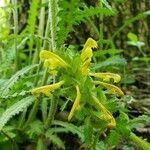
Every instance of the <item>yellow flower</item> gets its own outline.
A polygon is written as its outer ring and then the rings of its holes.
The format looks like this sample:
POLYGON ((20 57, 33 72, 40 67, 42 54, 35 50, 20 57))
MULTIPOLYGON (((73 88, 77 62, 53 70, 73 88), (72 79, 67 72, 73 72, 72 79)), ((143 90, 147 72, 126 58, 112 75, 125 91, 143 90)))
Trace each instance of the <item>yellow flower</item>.
POLYGON ((90 64, 90 60, 91 61, 89 58, 88 61, 87 59, 81 67, 82 76, 83 75, 88 75, 90 70, 89 68, 90 64))
POLYGON ((99 81, 93 81, 94 84, 99 84, 105 87, 109 92, 113 94, 117 94, 119 96, 123 96, 124 94, 121 89, 120 90, 117 86, 110 84, 99 81))
POLYGON ((116 122, 110 111, 107 110, 99 101, 95 96, 92 96, 93 100, 95 104, 95 106, 99 107, 99 108, 103 113, 103 115, 99 117, 102 119, 106 121, 107 123, 108 121, 108 125, 106 125, 110 128, 114 128, 116 126, 116 122))
POLYGON ((96 41, 91 38, 88 38, 85 44, 84 43, 83 52, 86 48, 90 47, 88 48, 97 48, 98 46, 96 41))
POLYGON ((54 53, 46 50, 42 50, 40 53, 40 60, 42 61, 46 61, 45 66, 48 67, 52 67, 52 69, 59 67, 59 66, 62 67, 66 68, 68 65, 64 60, 54 53))
POLYGON ((105 81, 110 81, 110 79, 113 79, 115 83, 118 83, 121 79, 120 75, 112 73, 107 72, 105 73, 90 73, 90 76, 93 76, 97 78, 103 79, 105 81))
POLYGON ((62 84, 64 84, 64 81, 60 81, 60 82, 49 85, 44 86, 32 89, 32 91, 31 91, 33 95, 39 94, 42 93, 46 95, 47 96, 51 96, 51 92, 52 92, 57 89, 61 87, 62 84))
POLYGON ((79 88, 79 86, 76 86, 77 94, 76 98, 70 112, 68 117, 68 121, 70 121, 73 116, 75 111, 79 108, 80 104, 78 103, 80 103, 81 95, 79 88))
POLYGON ((93 48, 97 48, 97 42, 91 38, 88 38, 88 39, 84 45, 81 55, 81 58, 82 62, 83 62, 88 59, 90 58, 90 60, 93 55, 92 47, 93 48))
POLYGON ((87 47, 83 52, 82 50, 81 57, 82 62, 84 62, 88 59, 90 59, 90 62, 93 55, 93 52, 91 48, 89 47, 87 47))
POLYGON ((81 53, 81 60, 82 62, 81 71, 83 75, 88 75, 89 73, 89 68, 92 56, 93 56, 93 53, 92 48, 97 48, 97 45, 96 41, 91 38, 88 38, 88 39, 85 44, 81 53))

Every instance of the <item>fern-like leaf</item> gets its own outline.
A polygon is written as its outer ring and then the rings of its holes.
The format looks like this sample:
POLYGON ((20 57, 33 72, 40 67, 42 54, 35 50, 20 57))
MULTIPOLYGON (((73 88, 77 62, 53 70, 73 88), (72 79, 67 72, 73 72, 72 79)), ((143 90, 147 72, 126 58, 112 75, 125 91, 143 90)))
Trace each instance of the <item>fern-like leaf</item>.
POLYGON ((46 138, 50 140, 53 144, 57 146, 58 148, 65 149, 65 146, 63 142, 57 135, 54 134, 53 135, 51 131, 47 131, 46 134, 46 138))
POLYGON ((81 22, 82 21, 84 21, 88 18, 94 16, 98 16, 102 14, 105 16, 112 16, 116 15, 116 11, 112 10, 111 12, 110 10, 106 8, 94 7, 89 7, 91 8, 86 8, 83 10, 78 11, 75 17, 74 18, 74 24, 77 24, 81 22))
POLYGON ((12 117, 17 114, 24 110, 25 109, 30 105, 31 105, 34 100, 34 97, 33 96, 29 96, 29 97, 24 98, 11 106, 5 110, 3 114, 0 116, 0 132, 5 125, 11 118, 12 117))
POLYGON ((17 73, 13 75, 10 79, 3 83, 5 84, 1 85, 2 87, 1 86, 0 90, 1 97, 3 97, 7 95, 10 89, 19 78, 21 76, 22 76, 30 70, 33 69, 33 68, 38 66, 36 63, 36 65, 32 65, 25 67, 17 72, 17 73))
POLYGON ((26 31, 31 34, 33 34, 35 30, 36 19, 38 12, 38 4, 37 0, 32 0, 30 4, 30 8, 28 12, 28 17, 29 15, 27 22, 27 26, 26 31))
POLYGON ((125 59, 118 56, 115 56, 111 57, 104 61, 99 63, 95 64, 92 65, 92 70, 94 70, 106 67, 116 65, 117 66, 121 66, 122 64, 122 66, 126 64, 126 60, 125 59))
POLYGON ((82 142, 84 138, 84 135, 82 131, 81 132, 80 128, 70 123, 56 120, 54 121, 53 122, 54 125, 58 125, 63 127, 67 129, 69 131, 74 134, 77 134, 78 136, 81 140, 82 142))
POLYGON ((59 25, 58 27, 59 29, 57 37, 58 45, 62 45, 68 36, 68 35, 72 30, 73 32, 73 26, 76 25, 80 24, 82 22, 86 22, 89 17, 96 16, 103 14, 105 16, 112 16, 116 15, 116 11, 112 9, 111 10, 107 8, 93 7, 89 7, 91 8, 86 7, 82 10, 78 7, 80 7, 78 2, 75 2, 75 0, 72 0, 72 2, 68 4, 67 5, 67 1, 64 5, 64 6, 66 10, 67 11, 63 10, 61 12, 62 14, 60 16, 61 19, 58 25, 59 25), (68 9, 71 9, 70 13, 68 15, 68 9))

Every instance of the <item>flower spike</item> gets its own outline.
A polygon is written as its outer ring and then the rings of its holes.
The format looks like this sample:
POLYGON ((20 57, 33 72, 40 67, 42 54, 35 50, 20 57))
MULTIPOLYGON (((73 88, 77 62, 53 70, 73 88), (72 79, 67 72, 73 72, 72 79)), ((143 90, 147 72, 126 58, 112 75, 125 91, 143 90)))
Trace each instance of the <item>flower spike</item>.
POLYGON ((81 53, 81 60, 82 62, 81 71, 83 75, 89 75, 89 68, 92 56, 93 56, 93 53, 92 48, 97 48, 97 44, 96 41, 91 38, 88 38, 88 39, 85 44, 81 53))
POLYGON ((73 105, 70 112, 68 117, 68 121, 70 121, 73 116, 75 111, 77 110, 80 105, 79 102, 80 104, 81 94, 79 88, 79 86, 76 86, 77 95, 73 105))
POLYGON ((112 73, 107 72, 105 73, 90 73, 90 76, 93 76, 97 78, 103 79, 103 81, 110 81, 110 79, 113 79, 114 81, 114 83, 118 83, 121 79, 120 75, 112 73))
POLYGON ((60 81, 60 82, 49 85, 44 86, 32 89, 32 91, 31 91, 33 95, 36 95, 42 93, 46 95, 47 96, 51 96, 51 92, 52 92, 57 89, 61 87, 62 84, 64 84, 64 81, 60 81))

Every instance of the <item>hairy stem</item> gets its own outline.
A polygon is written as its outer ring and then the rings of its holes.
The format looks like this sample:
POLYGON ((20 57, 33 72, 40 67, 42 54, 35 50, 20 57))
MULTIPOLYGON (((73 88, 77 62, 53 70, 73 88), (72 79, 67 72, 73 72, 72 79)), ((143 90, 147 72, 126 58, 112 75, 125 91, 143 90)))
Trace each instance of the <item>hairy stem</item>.
POLYGON ((45 126, 46 130, 49 126, 51 126, 53 120, 56 112, 58 100, 56 97, 52 96, 52 98, 50 100, 50 107, 47 119, 46 118, 45 126))
MULTIPOLYGON (((103 17, 104 17, 102 13, 100 16, 100 32, 99 36, 100 34, 99 40, 100 38, 99 42, 100 40, 100 49, 103 49, 103 35, 104 37, 103 32, 103 26, 104 28, 103 21, 103 17)), ((103 9, 103 4, 100 0, 100 8, 103 9)))
POLYGON ((17 48, 17 42, 18 28, 18 15, 17 4, 17 0, 12 0, 12 4, 14 5, 13 12, 14 26, 14 31, 15 39, 14 37, 15 49, 15 70, 16 72, 19 68, 19 52, 17 48))
POLYGON ((57 9, 58 11, 57 5, 57 1, 55 0, 49 0, 49 8, 50 22, 50 27, 51 39, 51 43, 52 51, 55 51, 57 46, 56 43, 56 38, 57 24, 57 9))
MULTIPOLYGON (((43 37, 44 30, 45 18, 45 7, 41 7, 40 12, 39 22, 38 33, 39 37, 43 37)), ((33 63, 34 64, 38 62, 39 55, 39 52, 42 47, 42 39, 40 38, 37 45, 38 45, 35 54, 34 52, 33 63)), ((46 3, 47 0, 42 0, 41 4, 42 4, 46 3)))
MULTIPOLYGON (((34 118, 38 110, 38 108, 40 100, 41 97, 38 97, 35 102, 32 108, 27 121, 25 125, 25 127, 32 121, 33 121, 34 118)), ((47 70, 45 70, 42 82, 42 85, 45 85, 48 77, 47 74, 47 70)))
MULTIPOLYGON (((49 0, 49 13, 50 25, 51 41, 51 45, 52 51, 55 51, 57 47, 56 43, 56 39, 57 23, 57 9, 58 11, 57 5, 57 1, 55 0, 49 0)), ((54 117, 57 107, 58 102, 57 98, 52 97, 50 102, 50 106, 48 116, 45 123, 45 128, 48 128, 51 124, 54 118, 54 117)), ((53 77, 53 82, 55 82, 55 77, 53 77)))
POLYGON ((134 142, 140 146, 143 150, 149 150, 150 148, 150 143, 149 143, 138 137, 133 133, 131 131, 130 137, 129 138, 134 142))
MULTIPOLYGON (((45 49, 49 48, 48 45, 50 43, 46 40, 49 39, 50 27, 50 14, 48 14, 48 17, 46 25, 45 34, 44 38, 45 38, 43 45, 43 49, 45 49)), ((51 46, 50 48, 51 49, 51 46)))

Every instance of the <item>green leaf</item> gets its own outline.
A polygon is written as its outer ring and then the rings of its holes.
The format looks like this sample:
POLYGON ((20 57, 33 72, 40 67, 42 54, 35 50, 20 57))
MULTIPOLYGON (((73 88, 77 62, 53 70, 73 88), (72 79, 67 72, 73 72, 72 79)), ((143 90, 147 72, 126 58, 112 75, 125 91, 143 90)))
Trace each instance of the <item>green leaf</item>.
POLYGON ((2 97, 7 95, 10 89, 15 83, 19 78, 21 76, 22 76, 30 70, 33 69, 33 68, 38 66, 38 64, 34 64, 36 65, 32 65, 25 67, 17 72, 17 73, 13 75, 10 79, 5 82, 4 83, 0 89, 0 93, 2 97))
POLYGON ((138 126, 139 124, 143 124, 147 125, 145 124, 149 125, 150 123, 150 117, 147 115, 144 115, 140 116, 131 120, 130 120, 129 124, 130 128, 134 128, 138 126))
POLYGON ((133 33, 129 32, 127 36, 131 42, 132 41, 137 42, 138 41, 138 37, 133 33))
POLYGON ((80 130, 80 128, 70 123, 56 120, 54 121, 53 122, 54 125, 58 125, 63 127, 67 129, 69 131, 74 134, 77 134, 81 140, 82 142, 84 138, 83 132, 80 130))
POLYGON ((39 137, 37 145, 36 150, 47 150, 46 146, 42 139, 40 138, 39 137))
POLYGON ((34 138, 32 137, 37 136, 43 133, 44 131, 44 127, 42 122, 38 120, 35 121, 31 123, 30 124, 30 125, 27 132, 30 138, 34 138))
POLYGON ((129 125, 129 119, 127 114, 121 111, 120 110, 120 114, 116 121, 117 122, 116 131, 123 136, 128 137, 129 136, 131 131, 130 132, 129 125))
POLYGON ((89 117, 85 119, 84 133, 84 136, 86 145, 91 146, 93 142, 93 126, 91 124, 90 117, 89 117))
POLYGON ((112 8, 108 3, 106 0, 101 0, 102 2, 105 6, 107 8, 110 10, 112 10, 112 8))
MULTIPOLYGON (((16 137, 16 132, 15 132, 13 127, 11 126, 7 126, 3 128, 3 132, 5 133, 12 139, 16 137)), ((0 134, 0 143, 3 142, 9 141, 10 139, 3 134, 0 134)))
POLYGON ((49 129, 46 133, 46 138, 48 139, 55 145, 59 148, 65 149, 65 146, 62 140, 56 135, 52 134, 52 133, 49 129))
POLYGON ((107 141, 108 145, 113 146, 117 145, 120 141, 120 136, 121 138, 120 134, 118 134, 115 130, 111 130, 110 134, 108 135, 106 143, 107 141))
POLYGON ((118 49, 112 48, 114 49, 100 50, 94 52, 94 56, 97 57, 103 56, 107 54, 112 55, 118 54, 123 52, 123 50, 122 49, 118 49))
POLYGON ((5 125, 11 118, 12 117, 17 114, 24 110, 26 108, 30 105, 31 105, 34 100, 34 97, 33 96, 29 96, 29 97, 24 98, 11 106, 4 111, 4 112, 0 117, 0 130, 2 130, 2 129, 5 125))
POLYGON ((113 65, 119 66, 117 65, 121 66, 126 65, 126 60, 125 59, 118 56, 114 56, 112 57, 111 57, 106 60, 99 63, 95 64, 92 65, 92 70, 96 70, 102 68, 102 67, 115 66, 113 65))

